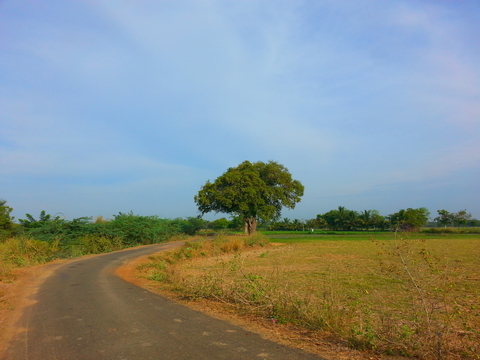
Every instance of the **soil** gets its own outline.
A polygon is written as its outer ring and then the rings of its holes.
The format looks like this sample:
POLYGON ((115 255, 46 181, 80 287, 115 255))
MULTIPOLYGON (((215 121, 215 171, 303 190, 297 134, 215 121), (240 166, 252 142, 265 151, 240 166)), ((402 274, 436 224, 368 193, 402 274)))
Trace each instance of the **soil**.
POLYGON ((22 330, 15 326, 25 307, 33 304, 31 297, 35 294, 42 283, 59 265, 63 264, 67 260, 62 260, 43 265, 28 267, 15 270, 14 275, 15 280, 8 282, 0 282, 0 354, 3 353, 8 342, 16 333, 22 330))
MULTIPOLYGON (((161 295, 217 318, 230 322, 262 335, 263 337, 282 344, 299 348, 330 360, 380 360, 379 356, 354 350, 347 347, 342 343, 331 338, 326 334, 313 334, 288 326, 276 323, 270 320, 247 315, 239 314, 227 305, 216 302, 201 300, 194 301, 181 299, 173 293, 158 288, 149 280, 134 275, 135 270, 138 265, 147 261, 147 256, 136 259, 118 268, 116 272, 121 278, 147 290, 161 295)), ((25 307, 32 304, 31 295, 35 294, 42 283, 56 268, 69 260, 63 260, 44 265, 20 269, 15 272, 16 280, 10 283, 0 282, 0 354, 4 350, 10 339, 21 329, 17 329, 15 325, 25 307)))

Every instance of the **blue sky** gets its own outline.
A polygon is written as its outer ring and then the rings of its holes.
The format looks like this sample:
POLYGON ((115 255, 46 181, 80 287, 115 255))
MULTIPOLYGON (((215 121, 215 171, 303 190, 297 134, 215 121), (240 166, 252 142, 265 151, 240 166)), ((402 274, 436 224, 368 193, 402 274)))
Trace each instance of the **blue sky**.
MULTIPOLYGON (((6 199, 17 219, 28 213, 37 216, 42 209, 52 214, 61 213, 68 219, 84 216, 111 217, 121 211, 170 218, 198 215, 193 197, 207 180, 211 180, 244 161, 278 161, 305 185, 305 195, 295 210, 284 210, 282 217, 307 219, 342 205, 354 210, 378 209, 384 216, 407 207, 427 207, 434 217, 438 208, 454 212, 464 208, 480 219, 480 1, 389 0, 286 0, 206 1, 2 0, 0 4, 0 198, 6 199)), ((212 214, 207 219, 222 217, 212 214)))

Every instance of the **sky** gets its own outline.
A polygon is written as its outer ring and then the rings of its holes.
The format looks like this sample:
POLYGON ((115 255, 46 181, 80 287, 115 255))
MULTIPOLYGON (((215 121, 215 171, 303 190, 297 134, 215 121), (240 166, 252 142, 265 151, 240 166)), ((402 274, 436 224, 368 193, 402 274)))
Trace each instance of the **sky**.
MULTIPOLYGON (((465 209, 480 219, 480 1, 435 0, 187 0, 0 0, 0 196, 14 209, 12 215, 21 220, 27 212, 36 218, 41 210, 70 219, 86 216, 111 218, 119 212, 173 218, 199 215, 193 199, 203 185, 244 161, 277 161, 305 186, 305 194, 294 210, 284 210, 281 217, 309 219, 340 206, 359 211, 375 209, 385 216, 401 209, 427 207, 435 218, 438 209, 454 212, 465 209)), ((210 213, 203 218, 212 220, 226 215, 210 213)))

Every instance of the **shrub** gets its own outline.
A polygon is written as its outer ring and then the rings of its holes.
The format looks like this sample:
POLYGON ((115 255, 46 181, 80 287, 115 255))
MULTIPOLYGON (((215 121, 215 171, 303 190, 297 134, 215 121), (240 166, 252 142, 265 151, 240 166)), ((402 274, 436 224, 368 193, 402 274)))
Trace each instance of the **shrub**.
POLYGON ((180 227, 173 221, 166 219, 161 219, 156 216, 145 216, 135 215, 131 212, 127 214, 120 213, 114 217, 114 219, 106 224, 105 230, 105 234, 118 236, 122 238, 125 245, 133 246, 142 244, 145 245, 163 242, 180 232, 180 227))
POLYGON ((232 238, 220 244, 220 248, 223 252, 227 253, 236 252, 240 251, 244 246, 245 244, 243 239, 239 237, 232 237, 232 238))
POLYGON ((80 240, 80 248, 84 254, 95 254, 109 252, 122 249, 124 247, 123 245, 122 238, 118 237, 111 237, 102 235, 92 234, 83 236, 80 240))
POLYGON ((17 266, 24 266, 42 264, 52 260, 60 256, 59 241, 46 242, 34 239, 27 236, 17 236, 7 239, 4 243, 0 244, 0 261, 2 262, 11 264, 17 266))
POLYGON ((15 280, 16 277, 12 271, 12 265, 10 264, 8 264, 2 261, 0 261, 0 282, 7 282, 15 280))

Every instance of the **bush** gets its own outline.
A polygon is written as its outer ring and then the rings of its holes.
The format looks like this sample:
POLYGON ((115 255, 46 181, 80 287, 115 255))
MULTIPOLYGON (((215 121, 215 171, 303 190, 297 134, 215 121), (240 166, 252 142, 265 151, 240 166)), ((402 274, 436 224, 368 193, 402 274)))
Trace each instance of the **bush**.
POLYGON ((243 239, 239 237, 235 237, 231 239, 220 244, 220 248, 223 252, 227 253, 236 252, 240 251, 244 246, 245 244, 243 239))
POLYGON ((11 232, 7 230, 1 229, 0 230, 0 241, 3 241, 7 239, 11 236, 11 232))
POLYGON ((27 236, 18 236, 7 239, 4 243, 0 244, 0 262, 11 264, 17 266, 24 266, 42 264, 52 260, 60 256, 59 241, 46 242, 34 239, 27 236))
POLYGON ((460 227, 456 228, 452 227, 438 227, 436 228, 425 228, 421 230, 422 233, 443 234, 479 234, 480 232, 480 227, 460 227))
POLYGON ((91 217, 81 217, 70 221, 43 214, 42 221, 36 221, 30 216, 32 220, 28 222, 24 219, 24 223, 28 225, 23 227, 24 233, 36 239, 49 242, 59 239, 62 246, 67 247, 78 246, 83 247, 82 238, 89 235, 102 236, 112 239, 116 237, 121 238, 124 245, 129 246, 157 243, 165 241, 172 236, 180 233, 180 228, 178 224, 173 221, 166 219, 161 219, 155 216, 145 216, 135 215, 131 212, 127 214, 120 213, 114 217, 114 220, 107 221, 99 217, 93 222, 91 217))
POLYGON ((129 246, 153 244, 163 242, 180 232, 180 227, 174 221, 166 219, 161 219, 156 216, 145 216, 135 215, 131 212, 127 214, 120 213, 111 221, 106 224, 104 231, 105 235, 112 235, 121 237, 124 244, 129 246))
POLYGON ((178 218, 174 220, 174 222, 180 229, 180 231, 188 235, 194 235, 200 230, 204 228, 206 224, 205 220, 194 217, 187 217, 186 219, 178 218))
POLYGON ((27 220, 22 220, 22 225, 13 226, 11 230, 0 230, 0 281, 13 279, 13 268, 41 264, 59 258, 65 258, 81 256, 87 254, 95 254, 119 250, 125 247, 146 244, 158 243, 180 234, 180 227, 173 221, 159 218, 155 216, 142 216, 131 214, 120 214, 113 220, 107 221, 100 217, 94 223, 90 217, 83 217, 70 221, 49 215, 42 211, 38 221, 28 214, 27 220))
POLYGON ((123 245, 122 238, 118 237, 111 237, 93 234, 83 236, 80 240, 80 246, 84 254, 95 254, 109 252, 122 249, 124 247, 123 245))

